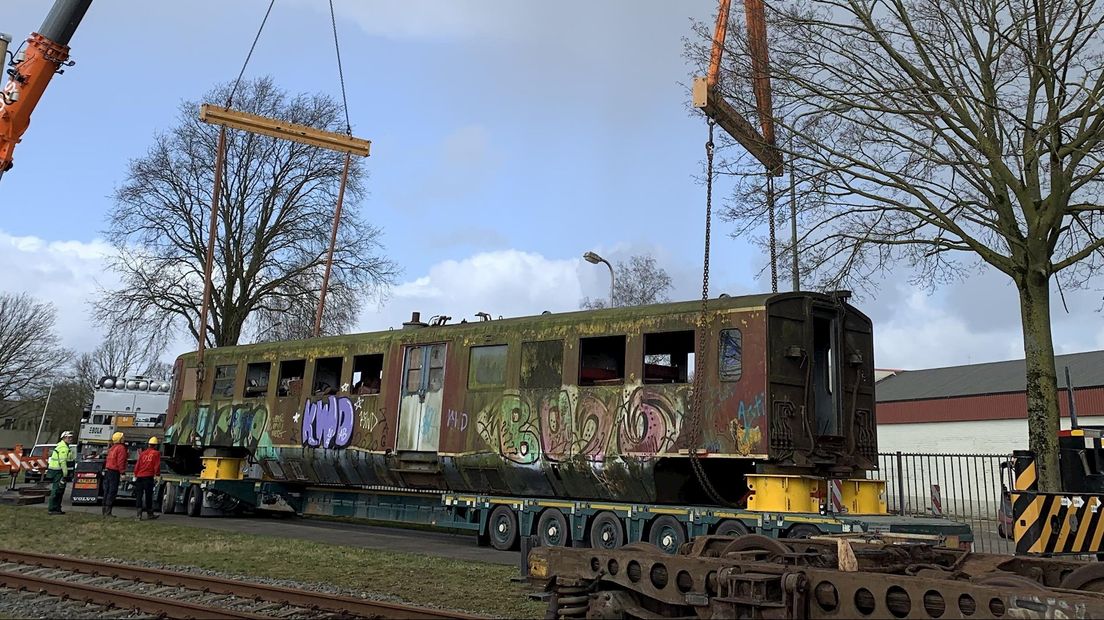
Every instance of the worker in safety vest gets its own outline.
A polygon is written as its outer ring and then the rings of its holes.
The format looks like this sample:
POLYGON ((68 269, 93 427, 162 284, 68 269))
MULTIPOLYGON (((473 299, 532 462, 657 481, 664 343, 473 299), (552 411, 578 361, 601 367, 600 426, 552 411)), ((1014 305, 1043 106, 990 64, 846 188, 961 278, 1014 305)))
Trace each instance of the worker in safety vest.
POLYGON ((115 431, 111 438, 112 444, 108 451, 104 467, 104 483, 103 516, 112 516, 112 508, 119 489, 121 477, 126 472, 127 458, 127 449, 123 444, 124 433, 115 431))
POLYGON ((68 463, 71 454, 70 445, 74 439, 73 432, 66 430, 61 435, 61 439, 50 454, 48 462, 47 478, 51 483, 48 505, 48 515, 65 514, 61 509, 61 502, 69 476, 68 463))
POLYGON ((161 475, 160 466, 161 456, 158 449, 158 437, 150 437, 147 448, 141 452, 137 460, 134 470, 137 501, 137 516, 140 520, 144 518, 155 519, 159 517, 153 511, 153 501, 155 478, 161 475))

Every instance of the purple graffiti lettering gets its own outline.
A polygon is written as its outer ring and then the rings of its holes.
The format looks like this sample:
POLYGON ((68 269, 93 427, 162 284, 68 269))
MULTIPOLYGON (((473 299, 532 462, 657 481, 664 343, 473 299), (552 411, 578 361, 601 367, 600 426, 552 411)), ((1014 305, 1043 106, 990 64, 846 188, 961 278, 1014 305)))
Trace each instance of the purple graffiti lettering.
POLYGON ((302 418, 303 446, 341 449, 347 447, 351 440, 355 417, 353 404, 348 397, 329 396, 328 398, 305 402, 302 418))

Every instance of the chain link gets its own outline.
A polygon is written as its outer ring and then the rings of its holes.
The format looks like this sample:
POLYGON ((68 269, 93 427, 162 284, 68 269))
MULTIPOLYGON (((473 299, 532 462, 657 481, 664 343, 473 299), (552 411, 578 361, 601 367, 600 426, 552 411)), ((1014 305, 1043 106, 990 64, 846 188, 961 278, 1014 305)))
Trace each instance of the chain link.
POLYGON ((705 230, 703 276, 701 308, 697 323, 698 339, 698 354, 696 358, 690 408, 687 424, 689 426, 688 443, 689 456, 692 468, 699 483, 713 501, 720 505, 729 504, 717 491, 709 479, 698 454, 701 442, 704 370, 708 340, 707 334, 710 264, 712 195, 714 170, 714 120, 708 119, 708 140, 705 144, 707 165, 705 230))
POLYGON ((775 192, 774 179, 769 171, 766 177, 767 183, 768 219, 769 230, 770 258, 770 266, 772 293, 778 293, 777 253, 775 199, 775 192))
POLYGON ((332 0, 330 0, 329 5, 337 61, 342 97, 343 107, 346 123, 346 135, 352 135, 348 109, 345 80, 344 80, 342 63, 337 30, 335 12, 332 0))

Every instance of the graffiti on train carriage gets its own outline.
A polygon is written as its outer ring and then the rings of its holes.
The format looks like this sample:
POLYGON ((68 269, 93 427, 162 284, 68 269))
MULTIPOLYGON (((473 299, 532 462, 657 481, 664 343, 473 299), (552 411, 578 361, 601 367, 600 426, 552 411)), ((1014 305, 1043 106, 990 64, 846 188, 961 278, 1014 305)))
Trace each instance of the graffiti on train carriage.
POLYGON ((344 449, 350 444, 356 419, 354 405, 348 396, 330 396, 305 400, 301 414, 297 414, 296 418, 302 417, 302 443, 304 447, 314 447, 344 449))
POLYGON ((223 445, 255 449, 260 446, 271 445, 268 436, 269 411, 265 403, 223 403, 213 407, 207 404, 198 404, 188 402, 167 432, 167 437, 175 443, 210 445, 223 445))
POLYGON ((574 386, 564 386, 558 390, 509 390, 481 409, 477 417, 476 429, 488 445, 506 459, 521 464, 533 463, 542 458, 551 461, 563 461, 578 457, 590 460, 603 460, 608 456, 651 455, 665 453, 674 448, 689 401, 689 386, 660 389, 650 386, 637 385, 629 388, 594 388, 581 392, 574 386))

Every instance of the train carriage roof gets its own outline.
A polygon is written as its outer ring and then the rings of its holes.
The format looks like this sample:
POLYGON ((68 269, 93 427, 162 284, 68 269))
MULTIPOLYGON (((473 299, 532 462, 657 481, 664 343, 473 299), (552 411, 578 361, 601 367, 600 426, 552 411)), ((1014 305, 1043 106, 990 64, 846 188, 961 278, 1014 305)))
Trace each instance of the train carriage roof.
MULTIPOLYGON (((698 312, 701 306, 700 300, 594 310, 584 310, 497 319, 486 321, 453 322, 440 326, 428 326, 413 330, 394 329, 383 331, 353 333, 309 339, 271 342, 233 346, 235 354, 261 354, 300 348, 306 349, 316 347, 324 348, 328 345, 351 344, 362 344, 377 338, 383 341, 388 341, 397 335, 419 333, 419 340, 436 337, 447 338, 467 333, 472 334, 505 328, 539 330, 561 328, 568 325, 583 323, 607 323, 641 321, 665 316, 698 312)), ((710 311, 730 311, 762 309, 768 300, 777 294, 761 294, 710 298, 707 306, 710 311)), ((208 349, 208 355, 218 358, 220 349, 208 349)), ((188 359, 196 356, 194 351, 182 355, 188 359)), ((226 355, 228 347, 223 347, 221 353, 226 355)))

